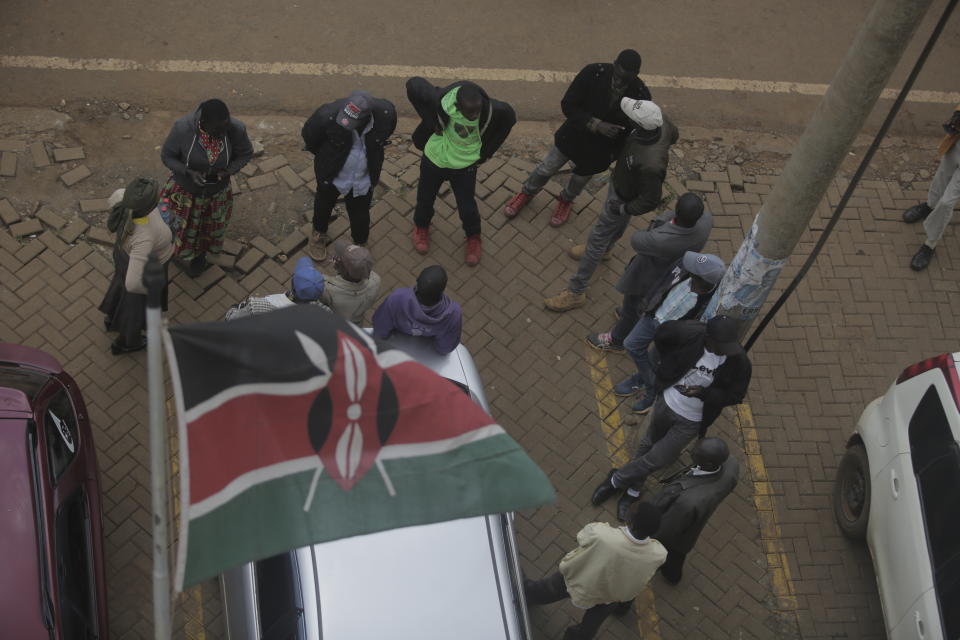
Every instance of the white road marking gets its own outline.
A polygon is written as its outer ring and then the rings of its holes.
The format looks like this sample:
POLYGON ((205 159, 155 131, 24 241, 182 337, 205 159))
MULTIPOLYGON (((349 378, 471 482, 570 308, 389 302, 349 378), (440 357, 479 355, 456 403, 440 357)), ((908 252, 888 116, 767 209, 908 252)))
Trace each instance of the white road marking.
MULTIPOLYGON (((360 64, 222 61, 214 60, 160 60, 144 62, 115 58, 73 58, 42 56, 9 56, 0 56, 0 68, 15 69, 99 71, 138 71, 172 73, 212 73, 258 75, 330 76, 337 75, 371 77, 405 78, 417 75, 437 79, 452 79, 467 78, 479 81, 506 81, 540 83, 569 83, 576 74, 572 72, 551 70, 360 64)), ((681 77, 643 74, 643 79, 650 88, 673 88, 677 89, 822 96, 827 90, 827 84, 697 77, 681 77)), ((960 105, 960 92, 912 90, 908 102, 960 105)), ((883 91, 881 97, 885 99, 894 99, 899 89, 888 88, 883 91)))

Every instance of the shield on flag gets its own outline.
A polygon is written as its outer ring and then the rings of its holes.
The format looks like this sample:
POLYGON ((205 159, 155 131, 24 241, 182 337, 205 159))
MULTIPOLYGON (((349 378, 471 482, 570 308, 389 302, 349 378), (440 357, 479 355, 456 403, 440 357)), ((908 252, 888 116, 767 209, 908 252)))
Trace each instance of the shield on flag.
POLYGON ((300 305, 226 323, 202 323, 168 328, 164 335, 178 412, 181 471, 181 526, 176 580, 180 590, 238 565, 313 543, 393 528, 540 506, 554 501, 554 492, 544 473, 494 420, 456 385, 332 313, 309 305, 300 305))

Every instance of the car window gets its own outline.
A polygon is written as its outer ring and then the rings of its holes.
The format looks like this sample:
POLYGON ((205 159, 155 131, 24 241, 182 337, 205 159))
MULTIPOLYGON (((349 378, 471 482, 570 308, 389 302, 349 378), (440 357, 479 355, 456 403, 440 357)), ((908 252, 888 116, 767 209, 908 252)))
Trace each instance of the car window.
POLYGON ((36 395, 48 380, 49 376, 41 373, 20 367, 14 366, 4 366, 0 368, 0 387, 15 389, 24 392, 32 404, 36 395))
POLYGON ((294 553, 284 553, 256 563, 256 581, 261 632, 261 640, 298 640, 306 635, 303 626, 303 606, 299 588, 299 577, 294 553))
POLYGON ((47 452, 52 478, 55 483, 75 458, 77 446, 77 418, 68 394, 62 387, 52 398, 44 412, 43 419, 47 452))
POLYGON ((948 420, 936 388, 931 386, 924 395, 911 419, 908 430, 911 447, 911 459, 918 485, 934 573, 936 590, 948 638, 960 637, 960 612, 955 605, 960 594, 960 503, 960 449, 953 437, 948 420))
POLYGON ((86 495, 82 489, 77 489, 61 505, 56 514, 55 537, 56 575, 60 608, 60 624, 64 640, 86 640, 97 636, 96 588, 91 545, 92 532, 86 495))

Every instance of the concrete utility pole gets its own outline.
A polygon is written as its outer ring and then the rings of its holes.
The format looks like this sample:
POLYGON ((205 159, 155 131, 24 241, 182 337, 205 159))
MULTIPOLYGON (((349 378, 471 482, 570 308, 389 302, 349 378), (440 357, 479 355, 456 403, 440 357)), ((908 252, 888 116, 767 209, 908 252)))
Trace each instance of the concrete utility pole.
POLYGON ((741 319, 744 333, 755 318, 835 175, 839 167, 933 0, 878 0, 867 17, 774 188, 759 211, 751 229, 726 273, 707 311, 708 316, 724 314, 741 319))

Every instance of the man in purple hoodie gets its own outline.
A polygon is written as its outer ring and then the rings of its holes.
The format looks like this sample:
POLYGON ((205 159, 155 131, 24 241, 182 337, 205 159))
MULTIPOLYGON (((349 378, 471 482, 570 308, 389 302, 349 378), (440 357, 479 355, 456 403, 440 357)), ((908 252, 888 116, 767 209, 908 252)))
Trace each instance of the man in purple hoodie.
POLYGON ((387 340, 394 331, 414 336, 433 337, 434 347, 439 354, 448 354, 456 348, 460 341, 462 322, 461 306, 443 294, 448 280, 446 272, 440 265, 432 265, 424 269, 419 275, 415 286, 411 288, 399 288, 390 293, 373 315, 373 327, 374 337, 387 340))

